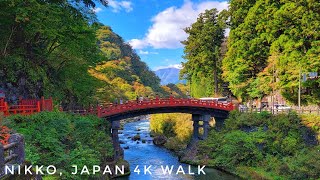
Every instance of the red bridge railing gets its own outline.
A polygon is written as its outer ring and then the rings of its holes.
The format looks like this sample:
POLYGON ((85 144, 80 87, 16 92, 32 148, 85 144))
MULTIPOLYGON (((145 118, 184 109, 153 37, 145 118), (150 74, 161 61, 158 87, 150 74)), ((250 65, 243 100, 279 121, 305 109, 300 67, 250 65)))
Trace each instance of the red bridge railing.
POLYGON ((121 104, 112 104, 105 106, 98 106, 94 108, 92 107, 88 109, 77 110, 69 111, 77 114, 86 115, 91 114, 96 115, 99 117, 106 117, 127 112, 130 111, 135 111, 145 109, 155 108, 168 107, 198 107, 212 109, 218 109, 227 111, 231 111, 234 110, 234 105, 231 103, 221 103, 216 101, 212 101, 196 99, 178 99, 171 97, 172 98, 161 99, 157 99, 159 98, 149 100, 139 101, 129 101, 125 103, 121 104))

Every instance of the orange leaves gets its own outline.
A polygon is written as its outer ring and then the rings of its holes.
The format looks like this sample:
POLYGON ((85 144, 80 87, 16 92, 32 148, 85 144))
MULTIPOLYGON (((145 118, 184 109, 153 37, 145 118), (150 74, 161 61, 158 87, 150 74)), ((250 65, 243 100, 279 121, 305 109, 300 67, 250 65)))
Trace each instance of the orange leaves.
POLYGON ((6 126, 2 126, 0 132, 0 143, 3 145, 7 145, 8 143, 8 141, 10 137, 10 132, 11 130, 6 126))

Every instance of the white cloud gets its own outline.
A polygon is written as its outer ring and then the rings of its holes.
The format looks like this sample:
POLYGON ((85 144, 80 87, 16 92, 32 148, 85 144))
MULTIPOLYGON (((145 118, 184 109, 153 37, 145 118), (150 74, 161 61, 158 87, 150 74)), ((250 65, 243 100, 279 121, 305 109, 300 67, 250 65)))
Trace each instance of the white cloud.
POLYGON ((94 8, 91 10, 95 13, 98 13, 102 11, 103 9, 99 7, 98 8, 94 8))
POLYGON ((155 54, 160 54, 157 52, 152 52, 140 50, 139 51, 138 53, 142 55, 155 54))
POLYGON ((133 39, 129 41, 129 42, 134 49, 142 49, 150 46, 154 48, 167 48, 171 49, 183 47, 180 41, 184 40, 189 36, 182 30, 187 27, 188 27, 195 22, 199 14, 207 9, 218 8, 216 9, 220 11, 228 8, 228 2, 226 1, 221 2, 217 1, 210 1, 202 2, 197 4, 190 1, 185 1, 182 7, 178 8, 176 7, 170 7, 161 12, 152 18, 153 25, 149 28, 147 33, 143 39, 133 39))
POLYGON ((159 66, 154 68, 154 71, 156 71, 160 69, 173 68, 182 69, 182 65, 180 64, 170 64, 172 65, 164 66, 159 66))
POLYGON ((114 9, 111 11, 115 12, 118 12, 122 10, 123 9, 127 12, 129 12, 133 10, 132 5, 133 4, 129 1, 123 1, 109 0, 108 2, 108 6, 112 7, 114 9))

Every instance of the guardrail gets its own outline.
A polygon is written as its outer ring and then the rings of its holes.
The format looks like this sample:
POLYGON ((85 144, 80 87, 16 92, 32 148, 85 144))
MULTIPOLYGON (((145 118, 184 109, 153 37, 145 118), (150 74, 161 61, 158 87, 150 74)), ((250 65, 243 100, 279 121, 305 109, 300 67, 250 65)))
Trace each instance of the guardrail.
POLYGON ((4 145, 0 144, 0 178, 2 178, 6 176, 7 175, 5 171, 6 166, 8 166, 10 168, 13 166, 15 166, 15 170, 16 170, 20 167, 17 165, 19 165, 23 164, 25 160, 25 156, 24 139, 22 135, 18 134, 12 134, 9 139, 9 143, 6 145, 4 145))
POLYGON ((320 115, 320 109, 302 109, 304 108, 298 109, 279 109, 273 108, 275 109, 269 108, 248 108, 246 109, 239 109, 240 112, 252 112, 259 113, 264 111, 271 112, 273 114, 286 113, 290 113, 288 112, 294 111, 299 114, 311 114, 320 115))
POLYGON ((295 111, 299 114, 315 114, 320 115, 320 108, 316 109, 306 109, 300 108, 302 109, 291 109, 295 111))

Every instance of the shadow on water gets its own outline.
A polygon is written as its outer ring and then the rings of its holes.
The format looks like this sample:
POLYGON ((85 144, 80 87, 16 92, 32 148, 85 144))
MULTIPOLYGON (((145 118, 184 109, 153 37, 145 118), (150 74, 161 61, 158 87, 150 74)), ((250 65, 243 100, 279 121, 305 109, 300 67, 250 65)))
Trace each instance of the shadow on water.
POLYGON ((200 172, 201 175, 197 175, 198 173, 198 166, 190 166, 186 164, 179 162, 177 157, 175 156, 169 151, 163 148, 158 147, 154 145, 150 136, 150 125, 148 120, 142 120, 137 122, 133 122, 125 124, 124 129, 119 136, 121 142, 121 146, 130 149, 124 149, 124 158, 128 161, 130 165, 131 175, 126 177, 117 178, 117 179, 126 180, 128 179, 133 180, 164 179, 180 179, 211 180, 217 179, 218 180, 232 180, 237 178, 231 175, 215 169, 209 168, 204 168, 205 176, 200 172), (164 173, 162 168, 163 166, 164 170, 167 165, 170 169, 172 165, 172 174, 164 173), (142 140, 133 141, 131 138, 139 133, 142 140), (185 173, 184 175, 181 171, 178 175, 176 173, 180 165, 183 169, 185 173), (144 165, 147 169, 151 164, 150 173, 148 171, 144 172, 144 165), (140 170, 140 173, 134 171, 136 170, 140 170), (196 173, 192 176, 191 173, 196 173))

